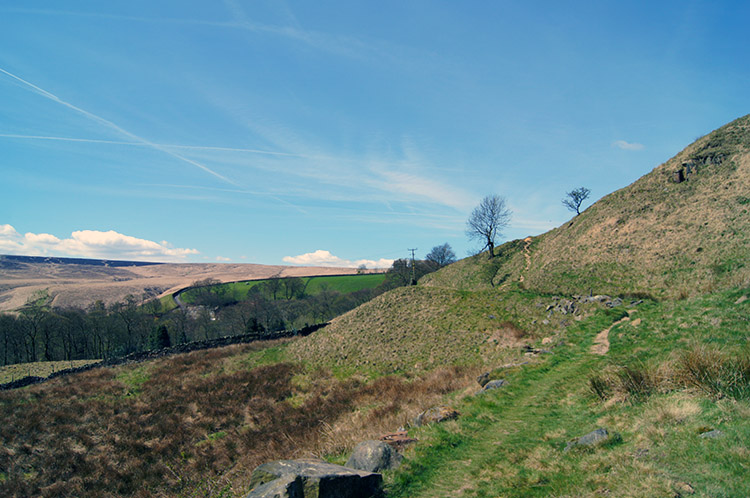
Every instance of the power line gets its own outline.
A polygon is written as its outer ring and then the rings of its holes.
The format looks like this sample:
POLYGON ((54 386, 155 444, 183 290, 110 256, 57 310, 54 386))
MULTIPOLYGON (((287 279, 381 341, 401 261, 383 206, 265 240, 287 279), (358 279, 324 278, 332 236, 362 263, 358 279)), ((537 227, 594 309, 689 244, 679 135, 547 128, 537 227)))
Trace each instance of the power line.
POLYGON ((412 253, 412 259, 411 263, 412 271, 411 285, 416 285, 415 268, 415 251, 419 248, 415 248, 411 249, 406 249, 412 253))

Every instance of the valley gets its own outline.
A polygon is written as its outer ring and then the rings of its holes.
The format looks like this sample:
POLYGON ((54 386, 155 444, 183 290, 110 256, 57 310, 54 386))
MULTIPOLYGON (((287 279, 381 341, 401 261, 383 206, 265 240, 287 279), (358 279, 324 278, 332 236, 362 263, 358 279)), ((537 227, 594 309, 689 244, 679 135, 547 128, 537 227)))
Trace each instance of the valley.
MULTIPOLYGON (((260 496, 249 485, 255 467, 279 459, 316 458, 343 466, 356 445, 403 429, 412 442, 398 449, 404 458, 398 468, 381 471, 385 497, 735 497, 750 496, 750 280, 750 116, 744 116, 699 139, 637 181, 601 199, 564 224, 544 234, 497 245, 494 254, 480 253, 422 276, 416 285, 400 285, 374 293, 311 335, 241 344, 93 370, 0 394, 0 494, 11 496, 260 496), (416 419, 427 410, 443 408, 456 416, 425 424, 416 419), (484 390, 481 381, 495 381, 493 390, 484 390)), ((161 264, 166 268, 127 267, 128 275, 154 275, 186 270, 161 264)), ((289 276, 283 269, 255 268, 255 276, 289 276)))

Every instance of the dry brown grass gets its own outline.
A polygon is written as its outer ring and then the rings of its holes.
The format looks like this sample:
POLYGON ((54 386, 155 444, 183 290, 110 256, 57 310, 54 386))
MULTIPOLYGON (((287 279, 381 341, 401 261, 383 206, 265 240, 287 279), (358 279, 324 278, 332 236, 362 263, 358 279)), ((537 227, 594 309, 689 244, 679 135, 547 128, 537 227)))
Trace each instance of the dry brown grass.
POLYGON ((357 442, 396 430, 420 411, 439 402, 448 393, 472 384, 477 371, 456 366, 409 378, 390 376, 368 381, 363 377, 338 380, 324 370, 310 371, 295 363, 278 363, 241 369, 242 358, 255 356, 261 345, 243 345, 159 359, 146 365, 99 369, 15 391, 0 393, 0 414, 4 422, 0 428, 0 469, 4 469, 0 485, 0 496, 219 496, 222 491, 238 497, 246 493, 249 474, 255 466, 267 460, 312 455, 340 454, 350 449, 357 442))

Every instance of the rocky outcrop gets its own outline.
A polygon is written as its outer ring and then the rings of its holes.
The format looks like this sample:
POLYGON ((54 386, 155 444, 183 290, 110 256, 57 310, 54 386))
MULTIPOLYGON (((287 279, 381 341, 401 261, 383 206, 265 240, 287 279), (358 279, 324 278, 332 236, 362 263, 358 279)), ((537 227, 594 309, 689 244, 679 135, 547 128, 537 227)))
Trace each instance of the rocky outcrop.
POLYGON ((253 471, 250 484, 252 490, 245 498, 372 498, 382 496, 382 475, 375 473, 357 470, 315 459, 301 459, 299 460, 280 460, 262 464, 253 471))
POLYGON ((498 380, 493 380, 486 383, 480 392, 481 393, 482 393, 500 388, 506 385, 507 381, 504 379, 496 379, 498 380))
POLYGON ((411 424, 416 427, 433 423, 445 422, 444 421, 456 419, 460 414, 459 412, 447 406, 437 406, 424 411, 417 416, 411 424))
POLYGON ((395 468, 399 466, 403 458, 400 454, 389 445, 382 441, 370 440, 360 443, 356 446, 345 465, 347 467, 368 472, 378 472, 395 468))

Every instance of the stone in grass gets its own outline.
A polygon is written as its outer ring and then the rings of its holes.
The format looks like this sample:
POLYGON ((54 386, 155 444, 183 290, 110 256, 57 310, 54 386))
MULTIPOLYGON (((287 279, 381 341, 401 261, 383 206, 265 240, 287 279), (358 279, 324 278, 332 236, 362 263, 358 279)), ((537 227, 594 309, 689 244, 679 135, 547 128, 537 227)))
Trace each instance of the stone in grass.
POLYGON ((490 380, 490 374, 488 371, 477 377, 477 381, 481 387, 484 387, 490 380))
POLYGON ((620 435, 616 433, 610 434, 605 428, 599 428, 585 435, 568 442, 564 450, 566 452, 576 448, 592 448, 611 441, 615 441, 621 439, 620 435))
POLYGON ((711 431, 704 432, 700 434, 701 439, 702 438, 709 439, 713 439, 721 437, 723 434, 723 432, 719 430, 709 430, 711 431))
MULTIPOLYGON (((356 470, 314 459, 300 459, 298 460, 282 460, 264 463, 257 467, 252 474, 250 484, 252 491, 246 498, 272 497, 276 496, 284 498, 300 497, 333 498, 370 498, 382 496, 382 478, 380 474, 356 470), (302 495, 284 494, 283 483, 276 483, 280 487, 279 494, 253 494, 264 490, 263 485, 281 479, 289 479, 290 476, 301 481, 302 495)), ((296 492, 297 487, 293 483, 286 485, 292 492, 296 492)))
POLYGON ((498 380, 493 380, 486 383, 480 392, 481 393, 500 388, 506 385, 507 381, 503 379, 496 379, 498 380))
POLYGON ((686 482, 675 482, 672 486, 674 491, 676 492, 676 497, 680 497, 686 495, 691 495, 695 494, 695 490, 691 484, 686 482))
POLYGON ((400 454, 389 445, 382 441, 370 440, 359 443, 355 448, 344 466, 369 472, 379 472, 383 470, 393 469, 399 466, 403 458, 400 454))
POLYGON ((412 425, 416 427, 433 423, 437 423, 455 419, 461 414, 459 412, 447 406, 437 406, 424 411, 415 418, 412 425))

